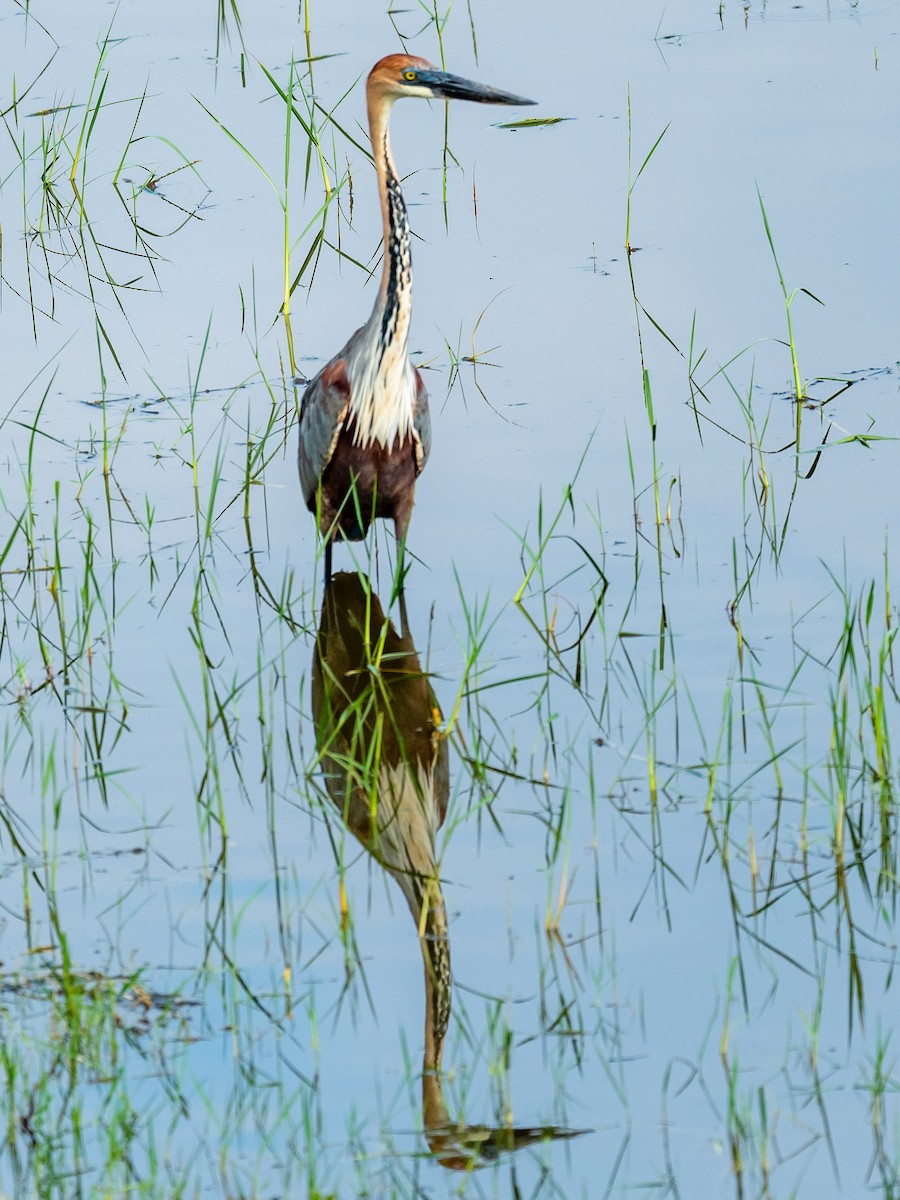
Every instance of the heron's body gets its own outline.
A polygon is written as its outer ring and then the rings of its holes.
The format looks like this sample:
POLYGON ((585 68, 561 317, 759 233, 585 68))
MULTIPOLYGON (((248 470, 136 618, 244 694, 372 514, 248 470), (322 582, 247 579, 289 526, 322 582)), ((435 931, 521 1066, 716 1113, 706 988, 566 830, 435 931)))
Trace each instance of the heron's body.
POLYGON ((401 186, 391 151, 388 126, 392 104, 401 97, 467 99, 485 103, 528 104, 532 102, 437 70, 424 60, 405 55, 391 55, 377 63, 367 79, 367 111, 382 212, 384 253, 380 289, 370 318, 306 388, 300 414, 299 467, 303 497, 327 543, 326 575, 330 573, 330 544, 338 534, 355 541, 364 537, 373 518, 392 518, 399 542, 404 538, 412 508, 416 479, 425 466, 431 447, 431 429, 426 390, 408 355, 412 299, 412 272, 409 223, 401 186))
POLYGON ((413 371, 414 398, 409 421, 385 421, 383 399, 379 414, 384 431, 373 431, 374 403, 366 410, 352 402, 353 396, 372 395, 374 389, 355 383, 347 364, 359 358, 358 345, 365 340, 367 326, 355 332, 345 348, 311 382, 305 394, 301 414, 299 465, 302 490, 309 510, 317 514, 321 535, 332 540, 338 533, 350 541, 364 538, 373 517, 393 518, 399 538, 405 533, 412 507, 416 478, 425 465, 432 442, 426 390, 417 371, 413 371))

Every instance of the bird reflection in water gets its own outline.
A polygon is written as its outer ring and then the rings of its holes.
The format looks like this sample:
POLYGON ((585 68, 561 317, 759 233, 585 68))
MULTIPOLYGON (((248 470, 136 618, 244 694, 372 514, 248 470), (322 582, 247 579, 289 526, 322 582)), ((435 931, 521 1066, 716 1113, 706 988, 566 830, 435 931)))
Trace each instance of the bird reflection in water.
POLYGON ((538 1141, 575 1136, 579 1132, 555 1126, 517 1128, 476 1126, 451 1121, 442 1089, 441 1062, 451 1009, 452 979, 446 911, 435 853, 436 834, 446 815, 449 790, 448 748, 439 731, 440 712, 427 675, 422 670, 408 626, 405 601, 400 597, 401 634, 386 617, 368 580, 359 574, 339 573, 326 586, 312 669, 312 703, 319 756, 329 796, 349 830, 399 884, 416 924, 425 971, 425 1044, 423 1066, 423 1124, 430 1151, 443 1166, 464 1171, 538 1141))

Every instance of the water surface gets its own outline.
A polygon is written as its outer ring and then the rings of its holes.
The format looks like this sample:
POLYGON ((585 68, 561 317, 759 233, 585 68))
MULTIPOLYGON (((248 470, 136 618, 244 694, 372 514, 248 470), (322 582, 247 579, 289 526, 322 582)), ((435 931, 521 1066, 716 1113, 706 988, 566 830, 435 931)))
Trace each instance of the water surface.
MULTIPOLYGON (((307 258, 330 186, 322 249, 291 297, 298 370, 312 375, 369 313, 376 289, 380 219, 365 145, 362 78, 375 58, 403 47, 439 62, 442 49, 430 13, 330 4, 307 13, 282 4, 205 11, 127 3, 70 10, 6 7, 2 177, 4 366, 0 650, 4 699, 2 809, 4 1190, 24 1195, 99 1194, 351 1195, 895 1195, 898 1172, 895 1053, 896 861, 894 483, 897 473, 895 270, 899 6, 835 4, 594 8, 453 8, 442 30, 447 68, 539 99, 528 113, 568 121, 511 131, 507 111, 460 105, 433 105, 399 106, 393 133, 416 239, 413 344, 432 397, 435 449, 417 492, 407 593, 409 630, 442 712, 450 750, 450 808, 437 845, 453 955, 454 1006, 444 1058, 447 1109, 465 1125, 590 1129, 462 1173, 444 1171, 422 1132, 423 977, 418 939, 396 884, 335 819, 318 768, 310 682, 322 595, 313 524, 301 506, 294 462, 298 403, 282 318, 285 104, 264 69, 317 124, 322 160, 293 120, 288 201, 291 280, 307 258), (789 297, 791 316, 804 401, 798 426, 784 303, 759 195, 789 297)), ((392 537, 380 532, 367 547, 335 550, 336 566, 364 571, 391 617, 392 537)))

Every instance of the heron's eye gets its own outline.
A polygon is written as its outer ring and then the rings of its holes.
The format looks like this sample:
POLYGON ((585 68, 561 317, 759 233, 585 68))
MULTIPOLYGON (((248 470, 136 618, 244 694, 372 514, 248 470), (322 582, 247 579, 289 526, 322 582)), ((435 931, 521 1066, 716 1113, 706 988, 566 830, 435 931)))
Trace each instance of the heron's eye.
POLYGON ((408 81, 414 81, 417 76, 416 72, 412 70, 404 71, 404 78, 408 81))

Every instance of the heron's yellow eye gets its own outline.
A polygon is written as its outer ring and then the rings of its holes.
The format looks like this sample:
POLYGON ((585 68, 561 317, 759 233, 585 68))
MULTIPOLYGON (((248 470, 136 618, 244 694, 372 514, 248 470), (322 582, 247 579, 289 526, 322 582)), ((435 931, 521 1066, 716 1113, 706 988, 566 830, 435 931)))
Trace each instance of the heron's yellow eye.
POLYGON ((412 70, 407 70, 409 71, 404 72, 404 78, 408 81, 414 81, 416 78, 416 72, 412 70))

